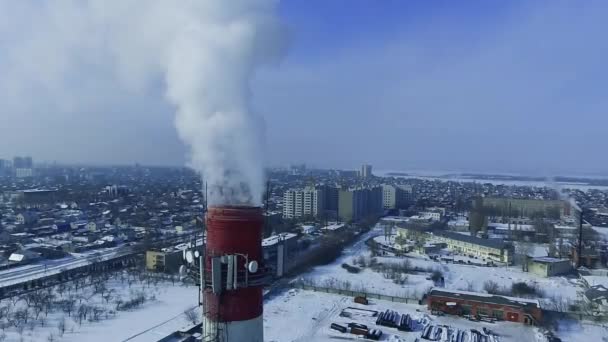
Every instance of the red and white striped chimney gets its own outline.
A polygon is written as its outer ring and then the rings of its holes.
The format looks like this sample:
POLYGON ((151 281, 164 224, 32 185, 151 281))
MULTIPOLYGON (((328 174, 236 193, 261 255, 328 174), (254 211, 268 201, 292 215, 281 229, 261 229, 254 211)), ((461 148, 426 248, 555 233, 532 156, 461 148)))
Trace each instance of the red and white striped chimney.
POLYGON ((255 267, 263 264, 263 256, 261 242, 262 237, 263 217, 262 209, 258 207, 234 206, 220 206, 209 208, 206 218, 207 235, 205 253, 205 274, 206 284, 212 282, 213 259, 218 263, 219 258, 223 258, 221 278, 222 287, 221 291, 215 290, 209 286, 204 286, 203 301, 203 310, 204 314, 203 331, 204 341, 233 342, 263 342, 263 279, 265 275, 262 267, 255 267), (230 287, 226 279, 231 279, 227 273, 229 269, 226 263, 227 257, 235 258, 233 274, 237 284, 236 289, 230 287))

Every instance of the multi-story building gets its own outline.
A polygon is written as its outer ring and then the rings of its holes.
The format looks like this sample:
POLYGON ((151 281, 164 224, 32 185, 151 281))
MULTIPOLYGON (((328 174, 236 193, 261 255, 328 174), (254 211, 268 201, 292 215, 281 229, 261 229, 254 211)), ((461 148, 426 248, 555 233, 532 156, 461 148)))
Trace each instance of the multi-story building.
POLYGON ((8 160, 0 159, 0 177, 3 176, 7 176, 9 173, 10 168, 10 164, 8 160))
POLYGON ((286 191, 283 197, 283 217, 287 218, 310 217, 312 216, 317 217, 323 213, 323 194, 322 190, 311 187, 308 187, 303 189, 291 189, 286 191))
POLYGON ((362 178, 370 178, 372 175, 372 165, 367 164, 363 164, 359 173, 359 176, 362 178))
POLYGON ((325 184, 317 187, 317 189, 322 191, 323 195, 323 210, 329 213, 337 214, 338 208, 339 192, 339 188, 335 186, 325 184))
POLYGON ((439 208, 433 207, 435 208, 429 208, 425 211, 419 212, 418 216, 423 219, 427 220, 436 221, 440 221, 443 217, 445 214, 445 209, 443 208, 439 208))
POLYGON ((33 168, 33 162, 31 157, 20 157, 18 156, 13 158, 13 166, 15 169, 20 168, 29 168, 29 169, 33 168))
MULTIPOLYGON (((558 215, 564 217, 572 216, 571 206, 569 202, 561 200, 526 199, 518 199, 498 197, 485 197, 483 200, 483 206, 487 208, 492 208, 496 210, 498 214, 502 214, 502 216, 513 216, 530 217, 536 214, 546 214, 547 216, 558 215)), ((559 217, 554 218, 559 219, 559 217)))
POLYGON ((343 221, 357 221, 366 217, 378 215, 382 214, 383 210, 382 193, 382 187, 379 186, 375 187, 363 187, 347 189, 341 189, 339 192, 338 216, 343 221))
POLYGON ((396 185, 386 184, 382 186, 382 200, 384 209, 402 209, 407 208, 409 204, 412 200, 412 187, 408 185, 396 185))
POLYGON ((480 258, 484 260, 505 263, 509 265, 513 263, 514 251, 514 246, 499 239, 485 239, 457 233, 445 231, 436 233, 435 235, 438 241, 446 243, 448 248, 453 251, 474 257, 480 258))
POLYGON ((18 178, 27 178, 33 176, 33 162, 31 157, 14 157, 13 163, 13 167, 15 172, 15 176, 18 178))

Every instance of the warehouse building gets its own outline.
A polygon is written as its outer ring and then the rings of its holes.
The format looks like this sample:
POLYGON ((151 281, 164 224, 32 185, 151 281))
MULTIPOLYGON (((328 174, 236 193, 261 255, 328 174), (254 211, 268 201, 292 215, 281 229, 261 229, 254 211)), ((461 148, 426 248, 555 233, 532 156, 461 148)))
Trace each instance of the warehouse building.
POLYGON ((480 293, 440 289, 432 289, 429 293, 427 298, 428 308, 435 311, 440 311, 448 314, 474 317, 480 319, 492 319, 492 320, 517 322, 532 325, 536 325, 542 323, 542 312, 538 300, 509 297, 480 293))

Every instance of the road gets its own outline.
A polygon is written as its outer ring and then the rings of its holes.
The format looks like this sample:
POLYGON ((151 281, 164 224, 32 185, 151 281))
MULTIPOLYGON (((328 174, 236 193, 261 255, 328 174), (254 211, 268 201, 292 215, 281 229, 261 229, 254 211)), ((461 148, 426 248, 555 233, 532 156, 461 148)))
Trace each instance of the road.
POLYGON ((61 259, 53 260, 47 260, 41 261, 35 264, 22 266, 8 269, 0 271, 0 288, 13 285, 59 273, 72 269, 88 265, 95 262, 108 260, 133 253, 132 247, 127 246, 124 246, 88 253, 72 255, 61 259))
MULTIPOLYGON (((0 271, 0 289, 6 287, 49 276, 62 273, 62 272, 99 262, 139 253, 134 245, 123 245, 121 246, 89 251, 82 253, 73 253, 69 256, 64 258, 53 260, 47 259, 34 264, 15 267, 0 271)), ((192 235, 188 234, 186 235, 156 240, 152 242, 153 246, 158 247, 168 245, 172 245, 189 241, 192 235)))

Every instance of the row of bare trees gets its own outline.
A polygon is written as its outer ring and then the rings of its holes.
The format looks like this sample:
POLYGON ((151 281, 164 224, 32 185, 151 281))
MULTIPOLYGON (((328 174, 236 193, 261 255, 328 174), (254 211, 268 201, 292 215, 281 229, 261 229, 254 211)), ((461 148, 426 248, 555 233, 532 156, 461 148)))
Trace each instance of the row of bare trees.
POLYGON ((19 296, 14 296, 0 301, 0 342, 6 341, 9 331, 17 332, 21 340, 26 329, 33 331, 38 326, 50 328, 49 314, 54 313, 54 330, 48 336, 48 341, 56 341, 62 338, 65 333, 74 330, 75 326, 80 326, 85 322, 97 322, 112 317, 119 311, 132 310, 142 305, 149 300, 154 300, 160 284, 169 282, 173 284, 177 281, 176 277, 165 275, 156 275, 148 273, 140 267, 119 271, 105 271, 59 284, 54 286, 29 292, 19 296), (118 288, 129 288, 128 294, 118 288))

